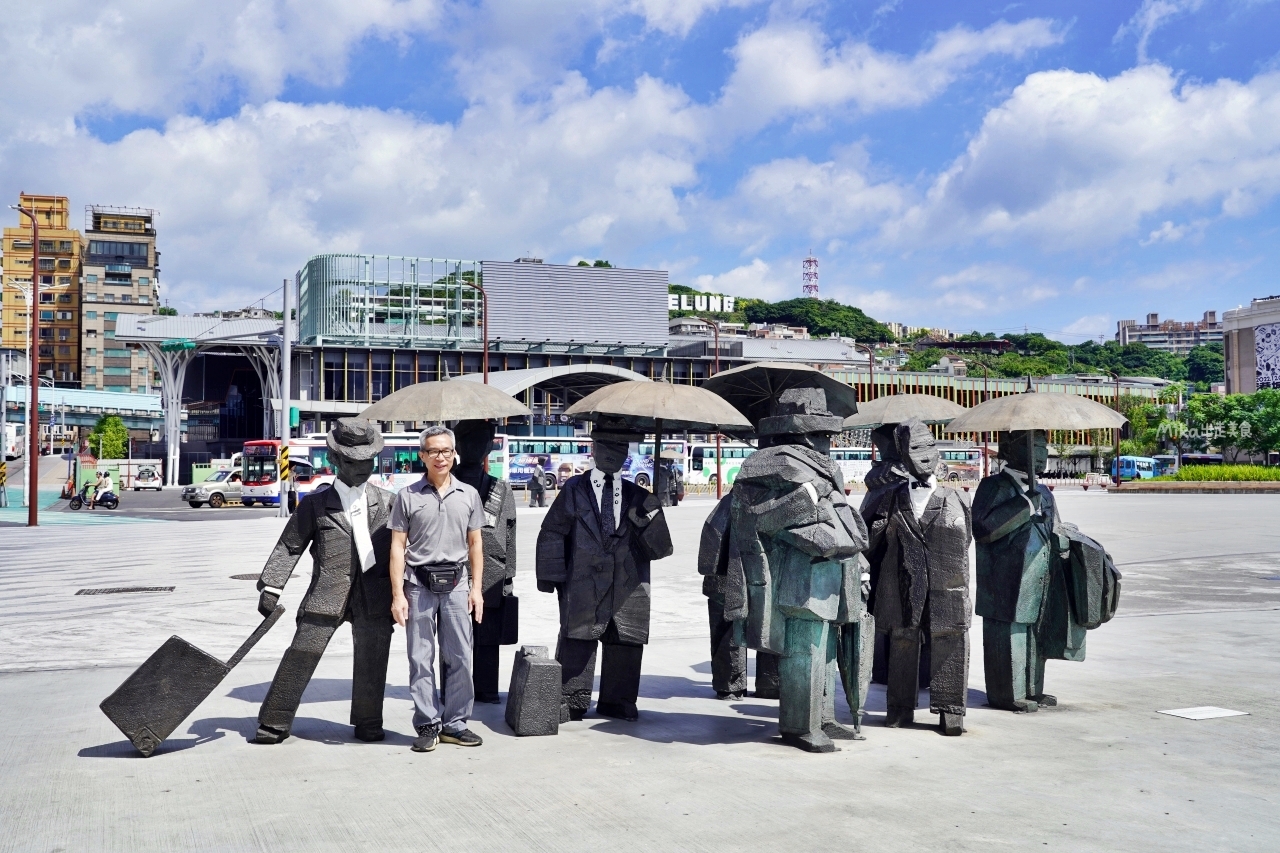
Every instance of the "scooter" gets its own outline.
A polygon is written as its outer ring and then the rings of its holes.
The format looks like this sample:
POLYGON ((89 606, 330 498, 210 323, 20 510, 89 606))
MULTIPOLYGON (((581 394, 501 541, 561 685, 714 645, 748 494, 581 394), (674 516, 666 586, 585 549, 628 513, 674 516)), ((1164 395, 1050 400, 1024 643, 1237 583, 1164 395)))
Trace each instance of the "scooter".
MULTIPOLYGON (((89 502, 89 492, 95 486, 87 482, 81 492, 70 499, 69 509, 78 511, 89 502)), ((119 505, 119 498, 112 492, 103 492, 96 500, 91 508, 99 506, 111 510, 117 509, 119 505)))

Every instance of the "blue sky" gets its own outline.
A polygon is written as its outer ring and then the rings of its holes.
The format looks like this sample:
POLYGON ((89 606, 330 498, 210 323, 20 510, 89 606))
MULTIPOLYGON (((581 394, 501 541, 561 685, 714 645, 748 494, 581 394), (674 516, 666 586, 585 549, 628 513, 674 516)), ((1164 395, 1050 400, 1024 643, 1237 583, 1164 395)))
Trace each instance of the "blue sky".
POLYGON ((669 269, 673 282, 773 300, 800 294, 800 261, 811 250, 820 260, 822 293, 858 305, 878 319, 967 330, 1037 329, 1069 341, 1114 334, 1115 320, 1159 312, 1164 318, 1195 319, 1275 292, 1280 179, 1280 3, 1267 0, 995 3, 821 3, 736 0, 581 0, 577 2, 402 0, 225 0, 221 3, 63 0, 12 9, 0 41, 12 79, 0 99, 0 191, 12 198, 20 189, 69 195, 75 207, 97 202, 158 209, 165 297, 180 310, 236 307, 273 290, 312 254, 337 251, 490 259, 536 254, 554 263, 606 257, 617 265, 669 269))

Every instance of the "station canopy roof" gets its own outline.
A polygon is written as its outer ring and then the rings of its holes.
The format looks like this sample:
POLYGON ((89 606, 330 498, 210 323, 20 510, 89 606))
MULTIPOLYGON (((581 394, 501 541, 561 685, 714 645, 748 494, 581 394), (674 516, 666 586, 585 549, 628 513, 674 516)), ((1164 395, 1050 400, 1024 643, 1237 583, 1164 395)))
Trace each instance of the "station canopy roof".
MULTIPOLYGON (((631 370, 610 365, 577 364, 573 365, 489 372, 489 384, 517 398, 526 389, 536 387, 564 400, 567 406, 604 386, 622 381, 648 381, 648 377, 631 370)), ((478 372, 454 378, 467 381, 483 382, 483 375, 478 372)))

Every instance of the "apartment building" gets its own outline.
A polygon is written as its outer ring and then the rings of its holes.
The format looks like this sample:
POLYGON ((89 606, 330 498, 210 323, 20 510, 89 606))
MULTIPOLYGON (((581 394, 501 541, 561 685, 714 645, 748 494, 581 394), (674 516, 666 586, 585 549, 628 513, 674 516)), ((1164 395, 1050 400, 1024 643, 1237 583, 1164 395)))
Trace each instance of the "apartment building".
POLYGON ((62 387, 80 387, 80 303, 79 284, 83 247, 80 231, 70 228, 70 209, 68 199, 61 196, 30 194, 19 194, 19 206, 35 213, 39 227, 39 270, 33 269, 34 252, 32 223, 26 214, 16 213, 17 225, 3 229, 3 296, 0 304, 0 347, 22 352, 32 345, 38 346, 41 375, 62 387), (27 300, 34 280, 37 284, 38 341, 29 342, 31 309, 27 300))
POLYGON ((1141 343, 1149 347, 1182 356, 1187 355, 1192 348, 1214 342, 1224 342, 1223 324, 1217 320, 1217 311, 1205 311, 1201 321, 1160 321, 1158 313, 1149 313, 1145 325, 1133 320, 1121 320, 1117 322, 1116 341, 1122 345, 1141 343))
POLYGON ((104 391, 150 393, 159 388, 159 376, 144 349, 115 342, 116 323, 120 314, 156 314, 159 307, 159 253, 156 247, 155 210, 91 205, 85 211, 86 240, 81 291, 83 318, 81 327, 83 387, 104 391))

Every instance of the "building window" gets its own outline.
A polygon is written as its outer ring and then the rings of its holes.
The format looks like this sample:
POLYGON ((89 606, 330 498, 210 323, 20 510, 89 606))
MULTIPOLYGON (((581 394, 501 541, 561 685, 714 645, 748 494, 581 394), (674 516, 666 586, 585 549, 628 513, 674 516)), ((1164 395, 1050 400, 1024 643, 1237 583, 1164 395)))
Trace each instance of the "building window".
POLYGON ((89 365, 86 370, 89 375, 96 375, 97 371, 97 366, 89 365))
POLYGON ((139 277, 138 280, 139 285, 144 286, 149 286, 150 282, 150 277, 139 277))
POLYGON ((43 304, 50 304, 55 302, 54 294, 50 293, 40 293, 40 297, 39 302, 43 304))
POLYGON ((150 304, 150 298, 147 296, 143 296, 141 295, 136 298, 137 303, 142 304, 150 304))
POLYGON ((91 293, 83 293, 82 296, 82 301, 87 302, 98 302, 98 295, 91 293))
POLYGON ((39 337, 43 340, 52 340, 53 336, 53 329, 51 328, 43 327, 39 329, 39 337))
POLYGON ((39 276, 41 285, 48 285, 52 286, 54 277, 51 275, 42 275, 39 276))
POLYGON ((115 294, 108 293, 103 296, 102 301, 110 303, 115 302, 115 294))
POLYGON ((86 283, 91 284, 96 284, 98 280, 98 276, 95 274, 87 274, 85 277, 86 283))
POLYGON ((71 266, 71 262, 70 259, 62 258, 63 259, 58 259, 57 264, 58 269, 63 270, 69 270, 71 266))
POLYGON ((45 258, 43 257, 39 259, 39 269, 42 271, 53 271, 55 266, 55 261, 51 258, 45 258))
POLYGON ((343 352, 324 352, 323 377, 323 391, 325 400, 340 400, 345 399, 343 352))
POLYGON ((39 354, 40 358, 53 358, 53 346, 39 346, 39 354))
POLYGON ((58 320, 69 321, 74 320, 74 312, 70 311, 58 311, 56 315, 58 320))
POLYGON ((360 402, 368 401, 368 353, 349 351, 347 355, 347 388, 348 394, 345 400, 360 402))
POLYGON ((85 329, 85 336, 89 338, 96 338, 98 333, 96 329, 85 329))
POLYGON ((89 357, 96 357, 97 352, 95 348, 88 348, 86 351, 86 355, 89 357))
POLYGON ((71 285, 71 276, 58 276, 58 286, 67 286, 71 285))
POLYGON ((130 294, 122 294, 119 300, 123 303, 129 303, 133 300, 130 294))
POLYGON ((115 339, 115 331, 109 330, 104 332, 104 337, 108 339, 115 339))
POLYGON ((85 319, 96 320, 97 318, 97 311, 86 311, 84 315, 85 319))
POLYGON ((118 312, 106 312, 104 316, 106 320, 110 321, 114 321, 118 319, 118 312))
POLYGON ((59 346, 59 355, 63 356, 67 356, 71 354, 71 346, 59 346))
POLYGON ((372 364, 372 401, 381 399, 391 393, 392 371, 392 358, 390 352, 375 352, 371 354, 372 364))
POLYGON ((51 311, 41 310, 39 313, 39 319, 42 321, 52 321, 54 318, 54 313, 56 312, 51 311))
POLYGON ((71 330, 64 328, 57 329, 59 341, 66 341, 70 340, 70 334, 71 330))
POLYGON ((59 252, 68 253, 72 252, 72 242, 68 240, 64 240, 59 242, 59 252))
POLYGON ((72 302, 72 296, 68 292, 63 294, 59 294, 58 298, 58 302, 68 304, 72 302))

